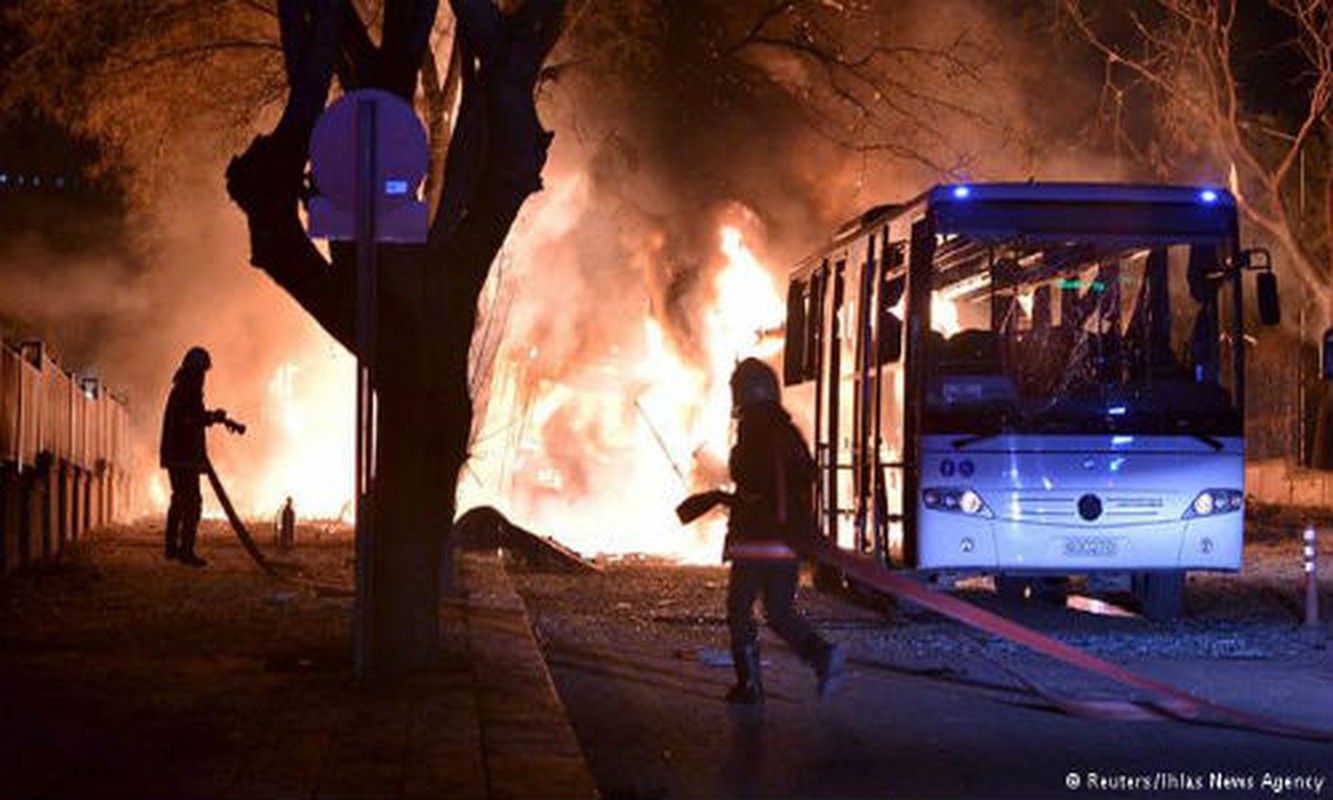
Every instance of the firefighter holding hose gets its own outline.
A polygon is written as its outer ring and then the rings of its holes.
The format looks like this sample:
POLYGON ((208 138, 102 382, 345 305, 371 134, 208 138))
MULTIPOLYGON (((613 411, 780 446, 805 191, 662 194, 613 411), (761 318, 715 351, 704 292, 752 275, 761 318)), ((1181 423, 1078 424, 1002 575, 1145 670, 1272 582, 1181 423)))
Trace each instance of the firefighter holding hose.
POLYGON ((843 673, 844 655, 842 648, 823 639, 794 608, 799 572, 798 554, 791 544, 815 535, 812 496, 815 468, 806 443, 780 402, 777 376, 767 365, 749 357, 737 364, 730 381, 734 414, 737 419, 737 439, 729 458, 730 473, 735 486, 734 493, 711 492, 689 498, 677 511, 686 522, 719 502, 731 507, 723 558, 731 562, 727 596, 727 618, 737 682, 725 696, 729 703, 754 704, 763 702, 758 627, 752 611, 756 600, 762 596, 767 623, 815 670, 821 698, 834 691, 843 673))
POLYGON ((160 464, 168 472, 171 488, 171 498, 165 530, 165 557, 193 567, 201 567, 208 563, 194 552, 202 506, 200 477, 207 469, 205 429, 215 424, 224 424, 232 433, 244 433, 245 426, 229 419, 223 409, 207 410, 204 405, 203 391, 205 374, 211 367, 211 357, 205 348, 195 346, 187 352, 173 378, 173 384, 164 413, 160 449, 160 464))

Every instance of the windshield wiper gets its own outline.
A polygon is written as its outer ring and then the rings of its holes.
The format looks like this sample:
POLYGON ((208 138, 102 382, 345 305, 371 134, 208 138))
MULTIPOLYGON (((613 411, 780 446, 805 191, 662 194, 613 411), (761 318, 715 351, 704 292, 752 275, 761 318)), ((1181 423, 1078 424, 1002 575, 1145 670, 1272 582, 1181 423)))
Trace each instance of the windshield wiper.
POLYGON ((1189 435, 1209 446, 1215 452, 1223 450, 1224 446, 1223 442, 1213 437, 1197 432, 1190 432, 1189 435))

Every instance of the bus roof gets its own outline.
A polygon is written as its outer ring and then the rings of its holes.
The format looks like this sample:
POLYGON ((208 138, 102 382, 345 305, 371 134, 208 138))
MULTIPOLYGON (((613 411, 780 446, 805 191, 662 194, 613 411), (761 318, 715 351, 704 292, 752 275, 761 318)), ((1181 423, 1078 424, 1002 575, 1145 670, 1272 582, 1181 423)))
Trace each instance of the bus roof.
POLYGON ((908 202, 875 206, 840 228, 834 242, 846 240, 902 215, 920 213, 927 209, 935 212, 940 231, 982 237, 1086 235, 1097 236, 1154 235, 1196 237, 1231 236, 1234 230, 1235 201, 1230 192, 1221 187, 1116 183, 1030 182, 1022 183, 957 183, 937 185, 908 202))
POLYGON ((987 202, 1129 203, 1160 204, 1201 204, 1210 206, 1225 205, 1234 207, 1234 199, 1227 190, 1214 186, 1096 183, 1032 183, 961 183, 936 185, 924 195, 930 203, 987 202))

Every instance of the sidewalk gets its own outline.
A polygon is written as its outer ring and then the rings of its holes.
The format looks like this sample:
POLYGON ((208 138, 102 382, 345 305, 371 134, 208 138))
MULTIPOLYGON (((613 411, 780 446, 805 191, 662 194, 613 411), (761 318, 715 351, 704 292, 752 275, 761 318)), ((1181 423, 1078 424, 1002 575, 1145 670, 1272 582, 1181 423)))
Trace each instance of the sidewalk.
MULTIPOLYGON (((445 656, 439 671, 394 691, 366 691, 351 685, 348 654, 351 599, 326 597, 267 578, 251 566, 238 546, 216 529, 201 548, 211 565, 198 571, 161 560, 155 531, 145 527, 93 534, 82 552, 60 565, 0 583, 0 797, 276 797, 353 798, 596 797, 596 789, 531 631, 525 609, 497 558, 469 554, 462 562, 462 584, 469 596, 442 608, 445 656)), ((289 557, 327 582, 350 583, 349 541, 301 545, 289 557)))

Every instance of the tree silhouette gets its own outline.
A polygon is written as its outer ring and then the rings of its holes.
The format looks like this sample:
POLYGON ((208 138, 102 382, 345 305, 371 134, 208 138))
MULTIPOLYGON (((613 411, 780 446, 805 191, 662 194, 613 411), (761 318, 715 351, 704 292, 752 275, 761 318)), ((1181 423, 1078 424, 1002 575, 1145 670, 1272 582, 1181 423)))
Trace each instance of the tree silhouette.
MULTIPOLYGON (((1303 190, 1303 158, 1333 134, 1333 15, 1325 3, 1302 0, 1269 0, 1267 13, 1285 32, 1285 41, 1264 41, 1236 0, 1159 0, 1118 4, 1113 8, 1075 0, 1063 0, 1062 6, 1072 31, 1105 61, 1102 112, 1118 147, 1165 178, 1177 178, 1200 159, 1225 172, 1242 213, 1284 250, 1297 277, 1312 295, 1325 295, 1333 281, 1327 261, 1328 222, 1317 215, 1307 215, 1296 200, 1303 190), (1255 110, 1255 88, 1244 81, 1246 63, 1276 51, 1285 51, 1299 71, 1280 78, 1292 101, 1286 119, 1255 110), (1152 119, 1155 125, 1134 127, 1135 117, 1152 119)), ((1333 174, 1325 169, 1322 179, 1327 190, 1333 190, 1333 174)), ((1325 197, 1314 198, 1318 206, 1325 206, 1325 197)), ((1333 308, 1320 308, 1320 312, 1333 315, 1333 308)))
MULTIPOLYGON (((429 239, 423 245, 379 245, 380 275, 376 367, 371 379, 378 397, 377 478, 373 515, 377 539, 370 561, 375 602, 367 609, 375 634, 367 652, 367 670, 388 677, 428 666, 437 646, 440 567, 455 510, 454 487, 466 456, 472 423, 467 364, 479 296, 491 266, 524 200, 539 187, 551 135, 538 122, 533 96, 541 67, 559 33, 563 0, 529 0, 507 14, 487 0, 453 0, 461 97, 429 239)), ((227 168, 227 191, 249 219, 252 264, 264 270, 338 341, 355 354, 355 247, 334 242, 327 260, 304 233, 299 216, 310 133, 326 104, 335 74, 344 89, 376 86, 412 102, 437 9, 433 0, 390 0, 385 3, 381 40, 376 46, 348 0, 284 0, 279 5, 281 39, 290 90, 282 116, 271 133, 257 137, 227 168)))

